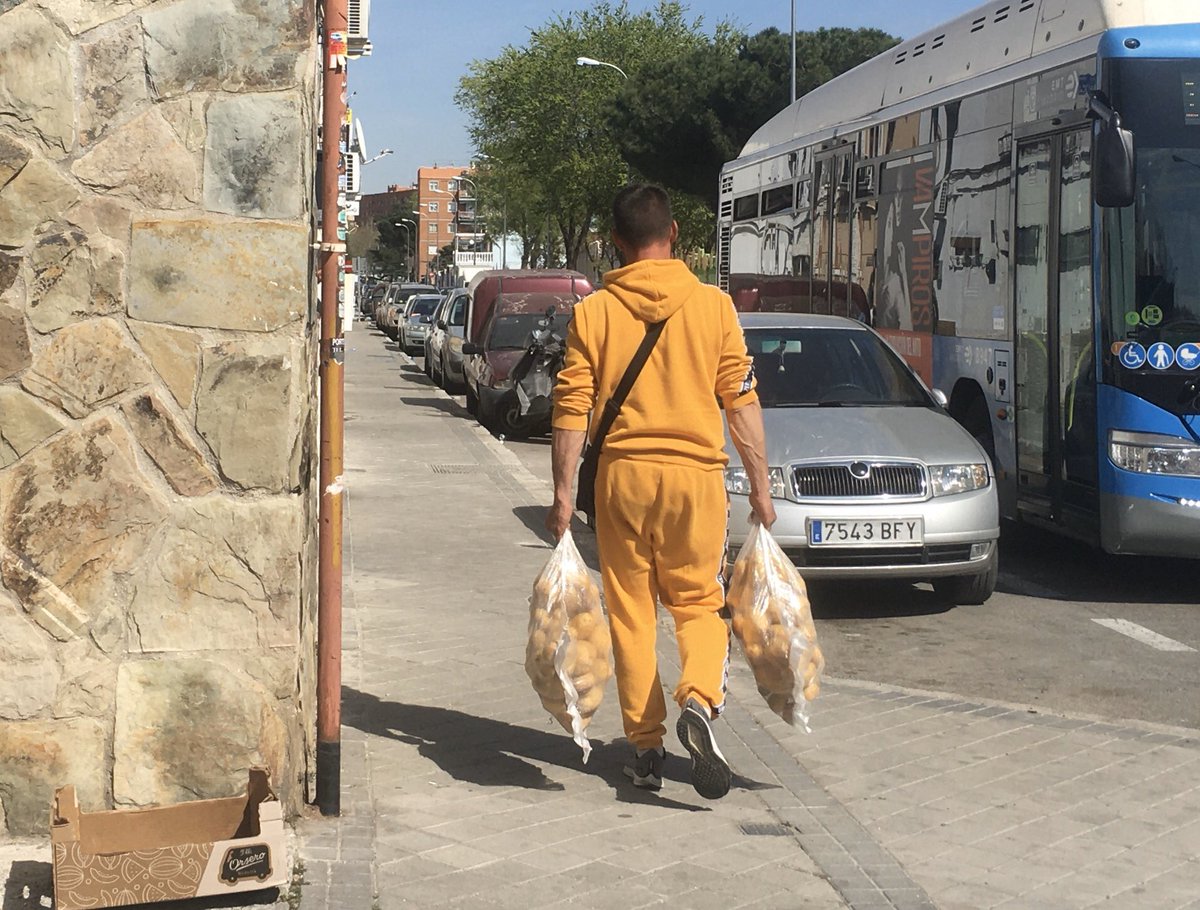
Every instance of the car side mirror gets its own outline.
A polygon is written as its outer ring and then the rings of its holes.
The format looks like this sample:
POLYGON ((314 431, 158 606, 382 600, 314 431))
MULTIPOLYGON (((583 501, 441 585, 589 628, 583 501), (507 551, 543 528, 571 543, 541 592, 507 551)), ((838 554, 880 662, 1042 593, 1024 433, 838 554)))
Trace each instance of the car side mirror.
POLYGON ((479 355, 483 354, 483 349, 481 346, 471 343, 465 343, 462 347, 462 353, 465 355, 479 355))
POLYGON ((932 391, 932 395, 934 399, 938 404, 938 405, 944 409, 948 407, 948 399, 945 393, 941 389, 935 388, 932 391))
POLYGON ((1098 206, 1108 208, 1122 208, 1133 204, 1135 200, 1136 182, 1136 164, 1133 132, 1121 127, 1121 115, 1111 108, 1105 99, 1097 94, 1089 100, 1089 110, 1098 119, 1093 138, 1092 169, 1093 193, 1098 206))

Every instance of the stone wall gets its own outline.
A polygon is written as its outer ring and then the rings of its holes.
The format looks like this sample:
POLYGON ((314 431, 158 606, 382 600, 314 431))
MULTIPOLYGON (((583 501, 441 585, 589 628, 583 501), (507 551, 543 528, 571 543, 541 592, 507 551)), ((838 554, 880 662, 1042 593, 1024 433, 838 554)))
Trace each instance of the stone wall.
POLYGON ((0 403, 0 833, 45 833, 53 787, 74 782, 87 809, 141 805, 241 793, 249 764, 269 764, 282 797, 295 809, 302 800, 312 742, 315 603, 315 351, 311 230, 316 54, 311 0, 0 0, 0 403))

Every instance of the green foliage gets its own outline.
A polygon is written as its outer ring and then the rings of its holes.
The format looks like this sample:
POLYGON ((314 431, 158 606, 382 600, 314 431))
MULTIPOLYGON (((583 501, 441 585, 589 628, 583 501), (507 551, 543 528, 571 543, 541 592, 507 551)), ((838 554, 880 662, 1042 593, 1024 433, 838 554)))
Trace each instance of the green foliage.
POLYGON ((478 151, 488 158, 496 180, 507 188, 505 195, 512 224, 526 223, 530 229, 550 216, 568 264, 579 262, 597 217, 603 217, 617 188, 629 181, 631 173, 608 126, 607 114, 623 80, 619 72, 607 67, 576 66, 576 59, 584 55, 617 65, 634 81, 648 64, 705 44, 700 21, 688 22, 682 3, 662 1, 651 11, 633 14, 626 2, 599 1, 591 9, 557 17, 532 33, 526 48, 507 47, 494 59, 474 62, 461 82, 456 101, 471 117, 470 134, 478 151))
MULTIPOLYGON (((737 156, 750 135, 789 103, 790 50, 787 35, 772 28, 749 37, 720 31, 712 43, 647 67, 636 84, 629 84, 614 103, 609 123, 626 160, 647 178, 706 200, 715 208, 720 167, 737 156)), ((896 44, 899 40, 879 30, 836 28, 797 33, 797 97, 896 44)))
MULTIPOLYGON (((406 277, 411 274, 416 262, 416 249, 415 244, 420 225, 397 225, 398 220, 407 215, 397 208, 390 216, 378 219, 373 225, 376 236, 374 247, 369 251, 373 268, 383 274, 406 277)), ((364 226, 357 229, 354 233, 366 231, 368 227, 364 226)))
MULTIPOLYGON (((789 102, 790 49, 787 36, 772 28, 749 37, 721 22, 710 38, 679 0, 662 0, 651 10, 633 14, 626 0, 599 0, 587 10, 555 17, 531 33, 525 47, 506 46, 496 58, 473 61, 455 97, 470 119, 469 132, 482 161, 476 174, 481 211, 492 234, 503 224, 522 239, 522 265, 597 264, 608 257, 609 207, 617 190, 632 179, 648 179, 670 189, 681 231, 680 250, 712 249, 718 177, 722 164, 737 157, 747 138, 789 102), (578 56, 601 60, 623 69, 628 79, 610 67, 577 66, 578 56)), ((797 33, 797 84, 800 95, 895 44, 898 40, 877 29, 832 29, 797 33)))

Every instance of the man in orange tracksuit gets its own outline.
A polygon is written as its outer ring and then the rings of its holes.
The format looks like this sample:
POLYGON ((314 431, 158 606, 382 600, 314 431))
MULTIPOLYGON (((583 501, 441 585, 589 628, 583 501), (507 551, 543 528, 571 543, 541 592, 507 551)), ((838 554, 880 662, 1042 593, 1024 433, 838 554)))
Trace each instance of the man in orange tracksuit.
POLYGON ((626 264, 604 275, 604 288, 578 303, 569 331, 566 356, 555 391, 552 451, 555 499, 545 524, 559 538, 573 516, 572 487, 590 415, 611 396, 651 324, 666 320, 662 333, 604 442, 596 480, 596 534, 613 641, 618 691, 626 736, 637 752, 625 771, 639 787, 661 788, 666 707, 656 663, 656 600, 673 615, 683 670, 674 694, 682 710, 676 731, 692 757, 692 784, 703 797, 719 798, 729 791, 732 774, 714 739, 711 723, 724 707, 730 634, 719 612, 724 602, 722 570, 728 509, 723 470, 727 460, 719 401, 725 410, 732 438, 751 479, 750 503, 758 520, 769 527, 776 517, 769 493, 762 414, 754 386, 752 365, 731 299, 715 287, 703 285, 671 251, 678 232, 666 193, 658 186, 636 185, 625 188, 613 203, 613 239, 626 264))

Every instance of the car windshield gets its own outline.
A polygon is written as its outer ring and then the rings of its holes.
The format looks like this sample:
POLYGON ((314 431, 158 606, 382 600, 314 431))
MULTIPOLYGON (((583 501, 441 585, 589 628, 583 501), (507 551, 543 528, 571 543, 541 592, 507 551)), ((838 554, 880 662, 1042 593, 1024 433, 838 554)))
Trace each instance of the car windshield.
MULTIPOLYGON (((540 313, 522 313, 499 316, 494 322, 487 346, 489 350, 510 350, 523 349, 531 333, 540 327, 546 317, 540 313)), ((570 311, 556 313, 552 318, 553 330, 561 337, 565 338, 567 329, 572 315, 570 311)))
POLYGON ((409 302, 406 312, 409 317, 431 315, 441 301, 440 295, 416 295, 409 302))
POLYGON ((932 406, 932 400, 909 369, 884 341, 870 331, 827 328, 781 328, 747 328, 745 335, 748 349, 753 359, 759 397, 763 407, 872 406, 932 406))

